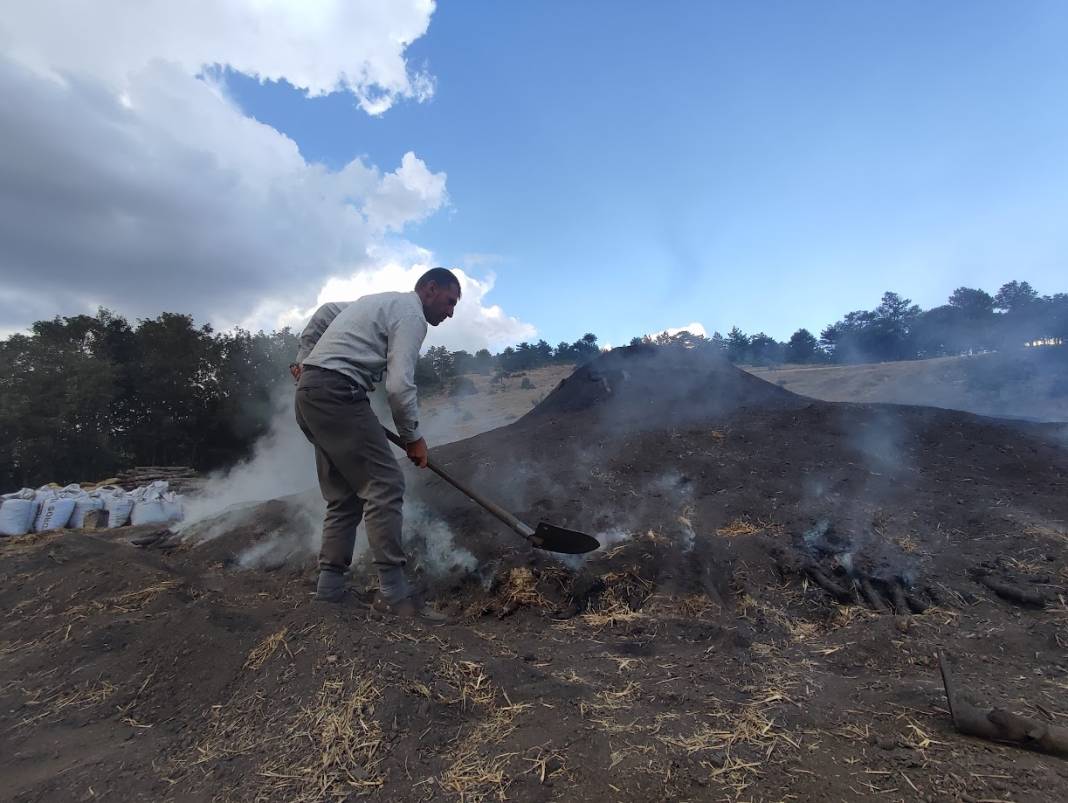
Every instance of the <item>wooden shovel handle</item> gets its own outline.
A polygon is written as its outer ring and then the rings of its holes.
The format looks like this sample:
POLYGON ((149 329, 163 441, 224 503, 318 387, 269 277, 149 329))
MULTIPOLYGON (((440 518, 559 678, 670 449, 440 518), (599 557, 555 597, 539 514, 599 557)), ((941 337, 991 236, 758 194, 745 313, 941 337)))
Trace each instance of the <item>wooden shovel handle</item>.
MULTIPOLYGON (((430 470, 478 504, 524 538, 531 538, 534 534, 534 530, 515 516, 492 501, 486 498, 462 482, 452 477, 441 468, 428 459, 427 466, 430 470)), ((401 448, 406 450, 407 446, 398 435, 387 428, 383 427, 386 437, 394 444, 401 448)))

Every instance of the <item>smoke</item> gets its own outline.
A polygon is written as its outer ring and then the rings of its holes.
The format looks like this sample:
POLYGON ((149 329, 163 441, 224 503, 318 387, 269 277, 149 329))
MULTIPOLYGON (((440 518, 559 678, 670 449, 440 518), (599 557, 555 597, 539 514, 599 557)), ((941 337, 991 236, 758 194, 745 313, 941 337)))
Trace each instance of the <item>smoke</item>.
POLYGON ((862 458, 869 472, 878 476, 897 478, 905 475, 910 467, 910 462, 905 451, 905 433, 898 414, 892 409, 872 409, 870 417, 857 422, 849 437, 847 442, 862 458))
POLYGON ((797 546, 817 563, 828 559, 854 581, 862 577, 877 578, 888 583, 898 579, 910 587, 918 577, 918 560, 904 552, 895 542, 895 535, 906 535, 901 529, 910 527, 908 517, 902 517, 903 501, 911 498, 921 480, 914 453, 916 435, 905 423, 906 409, 893 406, 835 406, 833 424, 847 459, 805 476, 799 511, 813 517, 815 524, 800 535, 797 546))
POLYGON ((412 499, 406 499, 404 507, 404 541, 406 550, 413 558, 412 562, 429 576, 436 580, 478 573, 479 563, 476 557, 468 550, 456 544, 453 532, 441 519, 436 517, 424 504, 412 499))
MULTIPOLYGON (((238 555, 236 563, 239 568, 269 570, 305 561, 319 552, 325 504, 318 491, 313 448, 296 423, 292 388, 281 390, 272 403, 273 414, 267 434, 257 442, 249 459, 209 477, 204 492, 187 500, 185 518, 175 528, 185 540, 199 544, 262 522, 263 514, 258 503, 280 499, 288 504, 284 525, 269 527, 257 541, 238 555)), ((422 504, 405 495, 403 539, 413 567, 436 579, 475 572, 478 560, 468 551, 457 545, 451 529, 422 504)), ((379 388, 369 398, 379 420, 393 424, 384 392, 379 388)), ((358 527, 353 559, 354 568, 364 563, 369 548, 363 523, 358 527)))
POLYGON ((289 388, 278 392, 272 402, 273 413, 267 434, 256 443, 251 457, 231 468, 209 475, 204 492, 186 500, 184 519, 175 529, 181 532, 235 507, 301 493, 317 486, 313 450, 296 423, 293 405, 293 390, 289 388))

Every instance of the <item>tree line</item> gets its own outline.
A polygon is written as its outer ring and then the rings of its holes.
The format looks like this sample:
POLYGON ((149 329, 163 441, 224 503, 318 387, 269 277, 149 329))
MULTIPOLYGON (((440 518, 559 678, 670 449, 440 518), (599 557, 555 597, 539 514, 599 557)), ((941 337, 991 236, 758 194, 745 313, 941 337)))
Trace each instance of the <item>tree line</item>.
POLYGON ((209 326, 197 326, 190 316, 170 313, 134 325, 110 311, 102 310, 95 316, 79 315, 34 323, 29 334, 15 334, 0 342, 0 438, 6 448, 0 453, 0 491, 52 481, 65 483, 104 479, 132 465, 189 465, 205 470, 228 464, 249 454, 252 444, 267 431, 277 389, 292 381, 286 370, 298 347, 298 338, 287 329, 274 333, 216 332, 209 326))
MULTIPOLYGON (((0 342, 0 438, 6 447, 0 454, 0 491, 52 481, 65 482, 102 479, 132 465, 191 465, 204 472, 247 457, 255 441, 266 433, 278 402, 287 399, 293 385, 287 369, 298 348, 298 337, 287 328, 276 332, 216 331, 187 315, 168 313, 132 324, 112 311, 100 310, 96 316, 81 315, 36 322, 27 334, 14 334, 0 342)), ((675 343, 719 350, 732 362, 759 365, 900 360, 1020 348, 1026 343, 1068 341, 1068 293, 1040 297, 1026 281, 1004 284, 994 296, 974 288, 959 287, 944 305, 925 311, 896 293, 887 292, 874 310, 852 312, 821 330, 819 338, 802 328, 782 343, 763 333, 748 335, 737 328, 705 337, 690 333, 634 338, 631 343, 675 343)), ((415 379, 423 392, 449 391, 463 374, 482 373, 498 378, 555 363, 569 365, 585 362, 601 352, 596 334, 587 333, 571 343, 523 342, 495 354, 431 347, 419 360, 415 379)))
POLYGON ((630 343, 682 341, 689 345, 714 348, 723 352, 731 362, 754 365, 885 362, 1019 349, 1029 345, 1061 345, 1068 342, 1068 293, 1041 296, 1026 282, 1013 281, 1003 285, 994 296, 980 289, 957 287, 945 304, 925 311, 897 293, 888 291, 874 309, 853 311, 822 329, 818 338, 806 328, 798 329, 787 341, 779 342, 762 332, 751 336, 734 326, 725 337, 717 331, 709 338, 685 332, 672 336, 634 338, 630 343))
MULTIPOLYGON (((299 337, 288 328, 269 333, 240 330, 218 332, 187 315, 168 313, 132 324, 114 312, 102 309, 95 316, 81 315, 35 322, 27 334, 14 334, 0 342, 0 438, 6 447, 0 454, 0 492, 56 481, 63 483, 101 480, 134 465, 190 465, 203 472, 229 465, 250 455, 253 444, 267 432, 277 404, 284 404, 293 390, 288 367, 298 350, 299 337)), ((473 372, 502 376, 550 362, 574 364, 599 353, 596 335, 588 334, 571 344, 523 343, 494 355, 484 349, 473 353, 431 347, 418 361, 416 379, 422 391, 431 392, 446 388, 450 378, 473 372)))

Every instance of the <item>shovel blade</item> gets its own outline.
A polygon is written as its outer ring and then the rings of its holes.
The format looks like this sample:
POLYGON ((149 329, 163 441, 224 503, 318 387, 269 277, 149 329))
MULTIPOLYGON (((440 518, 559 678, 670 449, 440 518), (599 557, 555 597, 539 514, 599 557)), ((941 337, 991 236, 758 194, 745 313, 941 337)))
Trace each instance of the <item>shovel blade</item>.
POLYGON ((544 522, 540 522, 535 532, 530 538, 532 545, 541 549, 566 554, 583 554, 599 549, 600 543, 594 538, 584 533, 564 528, 544 522))

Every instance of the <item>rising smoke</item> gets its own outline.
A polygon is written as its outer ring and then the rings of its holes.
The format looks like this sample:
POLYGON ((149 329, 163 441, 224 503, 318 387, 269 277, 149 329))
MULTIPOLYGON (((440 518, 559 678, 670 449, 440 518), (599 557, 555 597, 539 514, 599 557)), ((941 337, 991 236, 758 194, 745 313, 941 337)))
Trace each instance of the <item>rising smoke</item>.
MULTIPOLYGON (((293 406, 293 390, 286 388, 273 400, 273 413, 267 434, 255 445, 250 459, 209 477, 204 492, 186 501, 185 517, 174 529, 191 543, 203 543, 225 535, 240 527, 255 525, 260 517, 259 504, 271 500, 283 500, 290 509, 285 526, 266 529, 260 539, 236 558, 238 567, 250 569, 270 569, 302 563, 318 554, 325 504, 318 491, 313 448, 296 423, 293 406)), ((456 545, 453 532, 424 505, 407 497, 404 509, 404 543, 414 565, 434 579, 476 571, 477 561, 471 553, 456 545)), ((392 423, 386 398, 380 386, 370 397, 372 406, 380 421, 392 423)), ((369 548, 363 524, 358 527, 353 565, 363 562, 369 548)), ((447 431, 455 424, 446 415, 438 418, 439 431, 447 431)))

